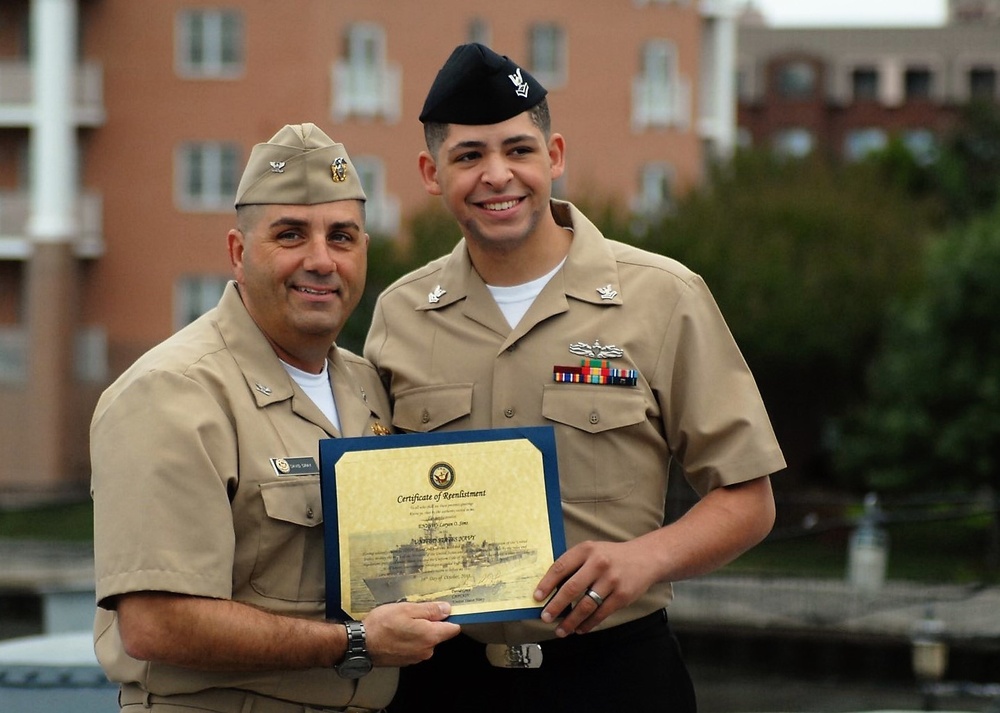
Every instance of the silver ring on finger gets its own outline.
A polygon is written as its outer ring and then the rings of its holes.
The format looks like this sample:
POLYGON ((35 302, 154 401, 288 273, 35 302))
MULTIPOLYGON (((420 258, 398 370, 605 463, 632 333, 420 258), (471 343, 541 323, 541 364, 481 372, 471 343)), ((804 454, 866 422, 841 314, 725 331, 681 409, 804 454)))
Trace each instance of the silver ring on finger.
POLYGON ((604 598, 591 589, 589 588, 585 591, 584 595, 589 598, 594 602, 597 607, 600 607, 604 602, 604 598))

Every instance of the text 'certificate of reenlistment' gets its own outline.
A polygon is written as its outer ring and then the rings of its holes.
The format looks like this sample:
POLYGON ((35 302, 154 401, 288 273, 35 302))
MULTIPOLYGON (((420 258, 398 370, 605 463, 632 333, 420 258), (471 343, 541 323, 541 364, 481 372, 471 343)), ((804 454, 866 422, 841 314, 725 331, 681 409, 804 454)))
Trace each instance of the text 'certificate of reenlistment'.
POLYGON ((538 616, 543 606, 532 598, 537 584, 554 560, 565 550, 554 434, 552 427, 522 428, 321 440, 320 461, 326 554, 327 614, 331 618, 360 618, 378 604, 401 601, 449 601, 452 606, 451 620, 461 623, 523 619, 538 616))

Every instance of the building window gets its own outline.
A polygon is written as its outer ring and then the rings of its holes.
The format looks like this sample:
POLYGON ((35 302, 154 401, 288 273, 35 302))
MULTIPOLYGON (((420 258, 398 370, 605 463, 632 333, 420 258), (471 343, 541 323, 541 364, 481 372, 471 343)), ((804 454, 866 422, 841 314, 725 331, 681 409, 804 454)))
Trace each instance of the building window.
POLYGON ((178 13, 177 28, 176 59, 178 72, 181 76, 197 78, 232 78, 242 74, 244 61, 244 26, 242 13, 238 10, 192 9, 178 13))
POLYGON ((970 98, 974 100, 995 101, 997 97, 997 70, 992 67, 981 66, 969 69, 968 78, 969 94, 970 98))
POLYGON ((930 70, 925 68, 907 68, 904 74, 904 86, 905 96, 908 101, 921 100, 927 100, 931 98, 932 84, 932 74, 930 70))
POLYGON ((240 175, 240 151, 237 145, 220 142, 193 142, 181 145, 177 157, 177 201, 180 209, 190 211, 231 211, 240 175))
POLYGON ((879 128, 866 128, 849 132, 845 138, 844 153, 846 159, 854 161, 859 160, 872 153, 882 150, 887 146, 888 140, 885 131, 879 128))
POLYGON ((922 165, 928 165, 934 162, 938 156, 938 150, 937 139, 933 132, 927 129, 910 129, 902 133, 902 141, 904 145, 917 162, 922 165))
POLYGON ((640 168, 638 193, 633 203, 633 211, 645 217, 655 217, 665 214, 672 206, 674 177, 674 168, 668 164, 660 163, 649 163, 640 168))
POLYGON ((812 133, 807 129, 799 127, 790 127, 777 131, 772 138, 772 148, 775 153, 785 156, 799 158, 809 155, 814 147, 814 138, 812 133))
POLYGON ((228 277, 213 275, 185 275, 180 277, 175 285, 174 294, 174 329, 179 329, 189 324, 217 305, 229 280, 228 277))
POLYGON ((479 43, 490 47, 492 43, 492 39, 489 22, 481 18, 474 18, 468 23, 467 40, 471 43, 479 43))
POLYGON ((386 171, 383 163, 378 157, 361 155, 351 158, 366 195, 365 218, 367 232, 373 235, 384 237, 393 237, 398 233, 400 225, 400 208, 398 199, 389 195, 386 189, 386 171))
POLYGON ((74 376, 81 381, 91 383, 102 383, 107 381, 109 369, 107 335, 105 328, 98 326, 82 327, 75 335, 74 354, 74 376))
POLYGON ((853 69, 851 80, 852 80, 852 95, 855 101, 874 101, 878 99, 878 73, 875 68, 867 67, 853 69))
POLYGON ((533 25, 530 31, 530 72, 540 83, 548 89, 552 89, 565 85, 568 76, 565 32, 558 26, 550 23, 533 25))
POLYGON ((400 72, 398 67, 391 66, 386 59, 386 41, 383 27, 370 23, 356 23, 348 28, 345 39, 344 56, 335 64, 333 72, 333 117, 340 121, 352 116, 366 118, 380 117, 393 122, 399 120, 401 99, 400 72))
POLYGON ((816 87, 816 71, 813 65, 804 61, 796 61, 781 66, 778 71, 777 83, 779 94, 783 97, 791 99, 803 99, 812 97, 816 87))
POLYGON ((646 43, 642 48, 640 60, 641 73, 633 79, 632 106, 632 127, 637 130, 653 127, 688 127, 690 112, 690 85, 681 78, 678 67, 676 46, 669 40, 654 40, 646 43))

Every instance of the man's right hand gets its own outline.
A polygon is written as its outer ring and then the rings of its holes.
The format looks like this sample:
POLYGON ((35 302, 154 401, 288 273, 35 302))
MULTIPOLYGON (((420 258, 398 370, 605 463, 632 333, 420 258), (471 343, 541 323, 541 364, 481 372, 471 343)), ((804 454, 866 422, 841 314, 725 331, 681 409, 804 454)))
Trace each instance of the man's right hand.
POLYGON ((376 666, 405 666, 429 659, 436 645, 457 635, 460 631, 460 625, 444 621, 450 615, 450 604, 446 602, 429 602, 421 603, 402 602, 377 606, 364 617, 368 652, 376 666))

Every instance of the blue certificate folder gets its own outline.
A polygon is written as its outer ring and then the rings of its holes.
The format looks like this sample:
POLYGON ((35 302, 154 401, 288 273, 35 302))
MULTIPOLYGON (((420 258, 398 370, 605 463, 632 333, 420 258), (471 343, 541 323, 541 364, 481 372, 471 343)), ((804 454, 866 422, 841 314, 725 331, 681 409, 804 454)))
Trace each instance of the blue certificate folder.
MULTIPOLYGON (((515 533, 529 509, 542 524, 547 519, 549 542, 531 551, 542 572, 566 549, 560 496, 554 429, 550 426, 326 439, 320 441, 320 466, 325 545, 326 615, 331 619, 359 618, 355 602, 369 596, 371 606, 390 601, 448 600, 453 603, 451 621, 459 623, 508 621, 539 617, 544 603, 508 606, 498 593, 495 608, 491 592, 502 590, 515 575, 514 559, 529 560, 525 552, 515 552, 509 536, 490 541, 475 530, 476 508, 496 519, 491 499, 476 496, 504 492, 505 479, 497 476, 482 490, 465 490, 461 460, 435 457, 427 468, 417 454, 450 452, 447 448, 406 452, 402 450, 427 446, 456 446, 456 453, 478 448, 527 450, 529 459, 536 459, 532 446, 541 457, 541 472, 529 471, 531 501, 511 507, 501 498, 504 526, 515 533), (354 540, 373 541, 395 527, 384 522, 397 508, 401 512, 399 528, 415 529, 413 512, 428 512, 415 537, 398 538, 390 544, 374 545, 355 560, 354 540), (489 572, 492 577, 488 586, 482 581, 451 590, 443 583, 444 593, 428 591, 427 580, 451 580, 470 573, 489 572), (445 558, 453 564, 446 574, 426 574, 425 542, 439 550, 449 546, 453 551, 445 558), (370 490, 366 484, 361 492, 387 504, 373 508, 370 519, 363 507, 352 507, 350 488, 358 488, 359 479, 373 482, 370 490), (380 477, 388 469, 377 465, 357 473, 358 458, 370 458, 376 464, 379 457, 405 461, 407 466, 380 477), (432 537, 427 520, 447 520, 434 514, 463 508, 472 515, 451 516, 443 535, 432 537), (371 576, 355 575, 354 563, 381 569, 371 576), (350 549, 350 563, 341 563, 343 544, 350 549), (350 592, 343 592, 345 572, 350 583, 350 592), (462 604, 462 598, 475 596, 475 604, 462 604), (338 464, 342 467, 343 483, 338 483, 338 464), (462 535, 463 525, 476 535, 462 535), (348 521, 351 529, 344 533, 341 526, 348 521), (418 465, 410 466, 410 453, 418 465), (395 448, 400 453, 384 453, 395 448), (544 488, 544 504, 539 495, 544 488)), ((529 598, 541 574, 525 579, 529 598)), ((505 458, 491 457, 488 473, 505 458)), ((480 468, 479 483, 487 469, 480 468)), ((436 550, 433 557, 445 556, 436 550)))

